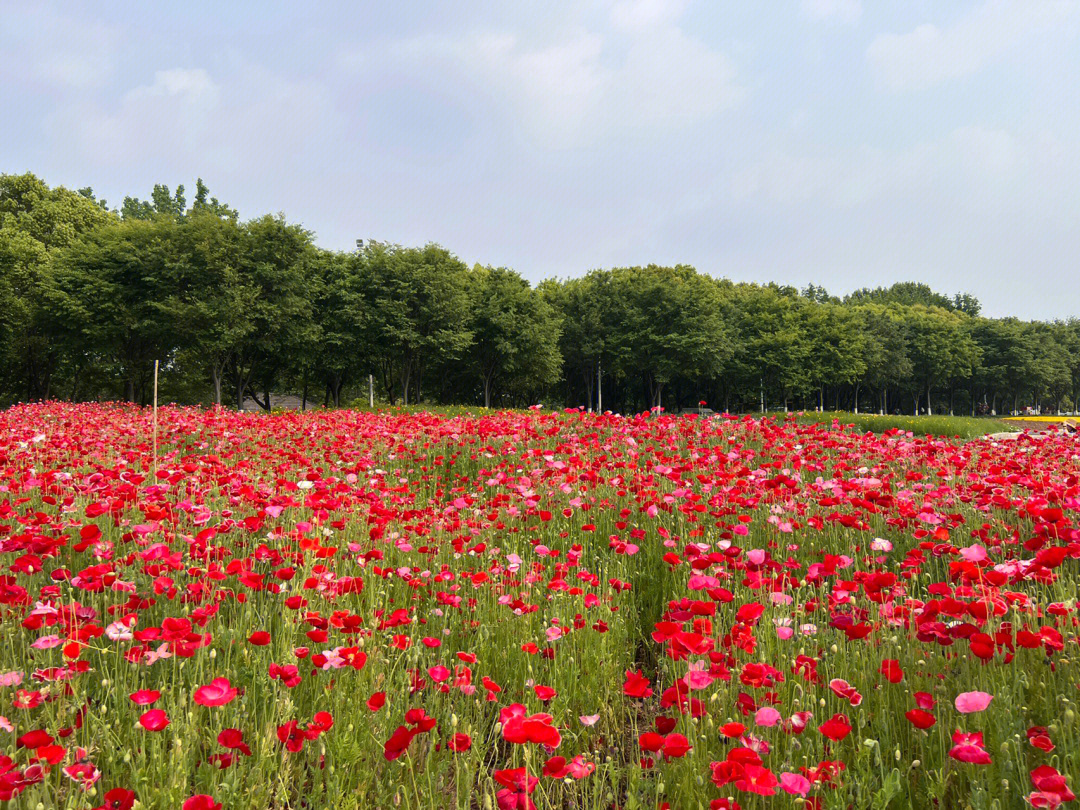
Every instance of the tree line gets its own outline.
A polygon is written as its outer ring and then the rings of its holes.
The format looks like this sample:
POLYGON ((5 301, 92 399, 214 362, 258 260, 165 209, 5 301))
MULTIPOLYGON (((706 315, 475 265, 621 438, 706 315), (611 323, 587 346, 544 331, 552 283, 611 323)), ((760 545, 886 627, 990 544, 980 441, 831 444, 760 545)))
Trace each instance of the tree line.
POLYGON ((276 214, 243 221, 199 180, 189 206, 183 187, 155 186, 149 200, 128 197, 114 209, 88 189, 50 187, 32 174, 0 175, 0 403, 42 399, 150 401, 154 360, 160 362, 162 400, 240 406, 249 398, 269 410, 271 393, 294 393, 308 404, 341 406, 366 395, 373 377, 380 402, 520 406, 538 402, 619 410, 696 408, 702 402, 724 410, 811 408, 914 413, 1080 410, 1080 320, 1035 322, 980 316, 979 302, 969 295, 945 296, 918 282, 861 290, 840 298, 822 289, 730 282, 682 265, 614 268, 532 286, 513 269, 466 264, 441 246, 408 247, 363 240, 350 253, 319 249, 310 232, 276 214))

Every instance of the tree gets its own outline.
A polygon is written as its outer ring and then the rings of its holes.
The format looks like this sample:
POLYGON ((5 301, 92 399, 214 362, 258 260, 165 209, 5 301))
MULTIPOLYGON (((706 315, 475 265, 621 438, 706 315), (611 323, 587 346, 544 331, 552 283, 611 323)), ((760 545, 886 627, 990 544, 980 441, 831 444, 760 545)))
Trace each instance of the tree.
POLYGON ((724 306, 715 283, 688 266, 664 267, 650 265, 645 267, 618 268, 612 271, 613 299, 618 305, 612 337, 615 370, 625 377, 637 376, 641 379, 651 407, 661 406, 664 387, 679 376, 701 380, 718 377, 732 354, 731 333, 724 319, 724 306))
POLYGON ((58 336, 67 348, 76 387, 81 374, 98 362, 122 382, 123 397, 128 401, 138 401, 155 359, 169 362, 175 346, 175 334, 157 309, 173 257, 177 224, 167 220, 149 221, 134 220, 107 225, 78 239, 56 257, 44 296, 56 317, 58 336))
POLYGON ((979 351, 962 319, 968 317, 939 308, 917 305, 893 311, 903 317, 914 378, 918 385, 914 392, 914 411, 918 412, 921 392, 925 392, 927 399, 927 414, 933 414, 932 395, 933 389, 943 381, 953 378, 970 376, 978 361, 979 351))
POLYGON ((54 394, 54 378, 60 358, 51 336, 55 320, 44 299, 44 292, 49 285, 52 261, 56 254, 85 234, 116 219, 89 194, 76 193, 62 187, 50 188, 32 173, 19 175, 0 175, 0 395, 9 398, 24 396, 29 399, 48 398, 54 394))
POLYGON ((250 393, 255 401, 267 411, 271 405, 269 395, 282 372, 297 365, 299 354, 310 344, 310 335, 314 329, 310 283, 311 270, 316 256, 310 233, 300 226, 287 223, 283 217, 264 216, 241 227, 239 281, 246 303, 245 314, 252 326, 234 345, 229 357, 235 391, 237 409, 242 408, 245 395, 250 393), (258 399, 259 390, 265 393, 264 400, 258 399))
POLYGON ((491 407, 493 395, 499 391, 522 393, 542 389, 558 379, 561 358, 558 349, 560 319, 545 298, 531 287, 526 280, 512 270, 478 266, 472 269, 470 330, 474 339, 467 354, 482 385, 484 407, 491 407))
MULTIPOLYGON (((864 356, 866 348, 866 335, 859 327, 857 316, 851 309, 830 303, 824 303, 810 309, 807 319, 807 338, 810 344, 810 355, 809 360, 812 378, 817 383, 819 395, 819 410, 824 410, 825 402, 824 394, 826 386, 854 385, 865 373, 867 365, 864 356)), ((857 400, 854 408, 858 412, 857 400)))
POLYGON ((418 400, 425 369, 438 362, 460 358, 473 339, 469 327, 468 268, 447 250, 433 243, 421 248, 405 248, 370 241, 358 250, 362 265, 364 296, 370 315, 368 323, 368 339, 380 348, 380 369, 389 399, 393 402, 395 382, 401 392, 403 403, 408 404, 411 390, 418 400))
MULTIPOLYGON (((745 391, 759 394, 762 399, 773 393, 778 394, 787 410, 790 398, 807 390, 810 386, 812 348, 806 326, 806 316, 812 306, 806 299, 775 286, 744 285, 739 288, 735 301, 740 339, 735 356, 735 370, 745 391)), ((755 402, 758 398, 751 393, 750 400, 755 402)))
POLYGON ((214 403, 221 406, 223 382, 234 352, 255 329, 253 314, 258 302, 259 289, 243 271, 243 230, 236 220, 221 209, 206 207, 191 212, 175 230, 172 261, 168 262, 161 296, 154 304, 162 320, 171 325, 177 344, 177 360, 183 365, 203 370, 211 381, 214 403))
POLYGON ((559 342, 559 350, 562 360, 562 376, 567 385, 567 402, 584 403, 589 409, 598 399, 596 385, 604 369, 613 369, 613 336, 619 309, 611 272, 595 270, 580 278, 563 281, 549 280, 539 284, 538 292, 559 315, 562 325, 559 342))
POLYGON ((888 389, 904 385, 911 377, 913 370, 901 318, 892 316, 888 307, 877 304, 859 305, 854 311, 859 327, 865 337, 862 354, 865 370, 861 379, 856 380, 855 399, 857 413, 859 387, 864 383, 878 395, 879 413, 888 413, 888 389))

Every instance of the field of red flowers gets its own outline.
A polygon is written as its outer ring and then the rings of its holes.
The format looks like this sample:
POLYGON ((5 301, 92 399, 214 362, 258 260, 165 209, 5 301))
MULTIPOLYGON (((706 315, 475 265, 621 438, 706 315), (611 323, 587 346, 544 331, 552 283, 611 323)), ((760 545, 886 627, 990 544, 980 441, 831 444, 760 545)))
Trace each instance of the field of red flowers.
POLYGON ((255 808, 738 808, 1072 807, 1080 765, 1078 593, 1080 578, 1080 442, 1061 432, 999 443, 856 433, 842 428, 749 418, 528 413, 453 417, 335 412, 266 416, 177 408, 161 410, 156 465, 150 411, 123 406, 49 403, 0 412, 0 800, 13 807, 196 810, 255 808))

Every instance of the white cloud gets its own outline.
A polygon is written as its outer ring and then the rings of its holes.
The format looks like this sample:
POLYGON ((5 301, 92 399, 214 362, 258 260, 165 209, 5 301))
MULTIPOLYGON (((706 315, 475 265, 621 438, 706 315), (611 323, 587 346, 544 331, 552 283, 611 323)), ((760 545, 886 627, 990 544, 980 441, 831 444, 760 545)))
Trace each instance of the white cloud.
POLYGON ((1034 32, 1060 23, 1077 10, 1075 0, 988 0, 944 29, 927 22, 905 34, 887 34, 877 37, 867 49, 866 56, 881 86, 895 91, 923 89, 944 81, 969 75, 1002 57, 1034 32))
POLYGON ((730 182, 729 193, 735 203, 757 199, 781 205, 813 203, 839 208, 859 206, 877 199, 905 199, 909 195, 950 193, 962 196, 977 195, 993 187, 995 183, 1009 182, 1018 176, 1018 169, 1028 161, 1030 150, 1007 131, 968 126, 956 129, 944 137, 899 150, 892 150, 863 146, 849 151, 820 155, 799 154, 785 149, 773 149, 760 161, 735 173, 730 182))
POLYGON ((801 0, 801 10, 804 15, 815 19, 826 20, 834 20, 845 23, 855 23, 860 19, 862 12, 861 0, 801 0))
POLYGON ((646 31, 654 26, 674 23, 682 16, 688 4, 688 0, 619 0, 610 7, 609 17, 612 24, 616 29, 626 31, 646 31))
POLYGON ((128 167, 146 166, 165 177, 171 170, 198 172, 237 173, 260 170, 266 161, 279 162, 282 155, 298 156, 325 123, 326 100, 318 84, 288 81, 258 67, 247 64, 236 74, 219 81, 203 68, 178 68, 156 71, 152 82, 129 89, 113 106, 85 98, 57 108, 44 124, 55 148, 70 151, 94 162, 128 167))
POLYGON ((176 68, 155 72, 153 85, 136 87, 127 94, 128 99, 163 97, 179 97, 188 103, 211 106, 217 103, 218 95, 218 88, 205 69, 185 69, 176 68))
POLYGON ((39 81, 56 88, 82 90, 104 85, 115 72, 116 51, 120 41, 120 33, 115 27, 58 14, 44 6, 38 7, 29 4, 23 8, 5 8, 0 16, 0 50, 4 55, 2 72, 13 72, 18 65, 20 71, 26 71, 39 81))
POLYGON ((557 149, 591 145, 616 132, 666 132, 695 124, 737 103, 746 92, 737 82, 736 69, 724 53, 687 34, 678 23, 687 3, 676 0, 637 0, 609 6, 611 29, 600 32, 578 28, 565 31, 557 41, 536 43, 512 33, 474 33, 458 37, 427 36, 394 42, 375 48, 341 55, 340 64, 369 78, 381 71, 405 69, 409 72, 442 76, 450 72, 460 73, 511 113, 527 135, 542 146, 557 149))

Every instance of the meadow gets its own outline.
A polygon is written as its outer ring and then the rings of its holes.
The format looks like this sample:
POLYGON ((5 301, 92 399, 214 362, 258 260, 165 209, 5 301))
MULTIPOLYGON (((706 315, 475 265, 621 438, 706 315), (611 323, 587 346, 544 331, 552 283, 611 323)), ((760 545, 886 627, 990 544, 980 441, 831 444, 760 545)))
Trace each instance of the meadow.
POLYGON ((45 810, 239 810, 249 808, 398 808, 631 810, 635 808, 1072 808, 1080 766, 1078 615, 1080 440, 1056 428, 1007 441, 922 435, 901 425, 874 432, 796 417, 607 415, 534 411, 466 413, 324 411, 270 416, 180 407, 148 408, 52 402, 0 411, 0 804, 45 810))

